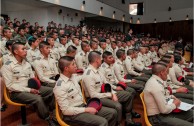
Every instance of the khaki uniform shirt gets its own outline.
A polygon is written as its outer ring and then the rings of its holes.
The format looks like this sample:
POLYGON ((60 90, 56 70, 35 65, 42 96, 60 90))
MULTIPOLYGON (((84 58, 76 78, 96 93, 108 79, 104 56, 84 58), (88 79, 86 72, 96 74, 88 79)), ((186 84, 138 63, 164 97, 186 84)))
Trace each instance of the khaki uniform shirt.
POLYGON ((6 62, 3 66, 1 70, 3 78, 5 82, 6 87, 11 91, 20 92, 31 92, 29 91, 32 89, 28 88, 28 81, 29 79, 34 77, 34 75, 30 64, 24 60, 23 60, 21 64, 19 64, 17 60, 14 58, 16 57, 12 58, 12 60, 6 62))
POLYGON ((56 83, 55 88, 54 86, 53 90, 56 100, 57 101, 61 111, 62 111, 63 115, 75 115, 86 112, 84 107, 76 107, 84 104, 83 99, 82 93, 80 87, 78 83, 79 81, 76 75, 72 75, 71 79, 62 74, 60 74, 60 77, 56 83))
POLYGON ((155 75, 152 75, 152 76, 147 82, 145 85, 144 92, 144 98, 145 104, 147 108, 147 112, 148 116, 150 116, 162 113, 163 114, 168 114, 173 111, 176 107, 174 103, 170 104, 167 103, 168 100, 165 93, 166 93, 164 87, 163 83, 164 83, 162 79, 155 75))
POLYGON ((183 69, 180 65, 175 63, 174 67, 173 65, 175 73, 175 74, 177 78, 180 76, 181 76, 185 77, 187 74, 188 73, 184 70, 183 69))
POLYGON ((105 63, 102 63, 101 67, 99 69, 100 71, 103 75, 108 83, 111 84, 112 89, 116 89, 116 86, 112 84, 116 84, 120 81, 117 80, 115 73, 114 75, 114 70, 112 64, 111 66, 104 62, 105 63))
POLYGON ((179 82, 177 79, 175 72, 174 67, 170 68, 169 69, 169 76, 172 82, 177 85, 183 85, 183 83, 179 82))
POLYGON ((61 57, 66 55, 67 47, 69 46, 61 44, 60 45, 58 48, 58 50, 60 57, 61 57))
POLYGON ((126 69, 127 73, 129 73, 131 75, 140 76, 141 74, 136 72, 135 70, 134 72, 134 66, 132 62, 132 58, 129 56, 127 56, 124 62, 125 64, 124 68, 126 69))
POLYGON ((124 71, 124 64, 121 60, 117 59, 114 65, 113 64, 115 74, 118 80, 118 81, 122 81, 126 83, 129 82, 130 82, 132 81, 128 79, 124 79, 125 74, 126 76, 126 71, 124 71))
POLYGON ((40 59, 40 56, 41 54, 38 48, 34 49, 33 49, 30 47, 27 51, 27 56, 26 57, 27 61, 31 64, 33 64, 34 61, 40 59))
POLYGON ((75 57, 76 64, 78 68, 79 69, 83 69, 83 70, 87 69, 89 63, 88 62, 88 52, 87 55, 84 51, 80 51, 82 52, 77 53, 75 57))
POLYGON ((3 63, 7 63, 5 62, 10 61, 14 58, 14 56, 8 49, 5 54, 4 52, 3 58, 2 56, 3 62, 3 63))
POLYGON ((53 46, 55 47, 51 48, 50 53, 50 57, 53 58, 57 63, 60 58, 59 51, 57 46, 53 46))
POLYGON ((159 61, 160 59, 155 51, 153 52, 151 52, 150 57, 153 63, 154 61, 155 63, 159 61))
POLYGON ((34 68, 40 80, 40 81, 48 83, 54 83, 57 81, 50 79, 50 78, 57 75, 58 74, 59 74, 56 64, 55 60, 49 57, 47 58, 49 59, 44 58, 44 56, 43 55, 39 56, 42 57, 38 60, 35 60, 34 64, 34 68))
POLYGON ((93 65, 89 65, 85 72, 84 71, 83 80, 83 84, 85 88, 84 87, 85 91, 86 97, 95 98, 93 97, 100 98, 110 98, 112 97, 112 93, 116 93, 116 92, 112 90, 111 94, 110 92, 106 93, 101 93, 101 88, 102 84, 108 83, 106 81, 106 80, 100 71, 92 66, 93 65))

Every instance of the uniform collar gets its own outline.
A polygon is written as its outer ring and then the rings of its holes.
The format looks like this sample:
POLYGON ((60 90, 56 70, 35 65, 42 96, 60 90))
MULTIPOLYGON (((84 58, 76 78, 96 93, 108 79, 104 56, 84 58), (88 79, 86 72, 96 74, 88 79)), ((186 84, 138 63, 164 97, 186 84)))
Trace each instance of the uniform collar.
POLYGON ((90 64, 88 67, 89 68, 95 73, 97 73, 99 71, 90 64))
MULTIPOLYGON (((13 59, 12 60, 14 64, 20 64, 14 56, 13 55, 13 59)), ((22 61, 22 65, 26 63, 26 60, 24 58, 22 61)))
POLYGON ((159 80, 159 83, 163 84, 164 82, 161 78, 156 75, 152 75, 152 77, 156 79, 158 82, 159 80))
POLYGON ((65 82, 67 82, 71 79, 61 73, 60 76, 60 78, 65 82))
POLYGON ((117 59, 117 63, 119 64, 123 64, 123 62, 119 59, 117 59))
POLYGON ((109 65, 105 62, 103 62, 102 65, 103 66, 106 68, 108 68, 112 65, 109 65))

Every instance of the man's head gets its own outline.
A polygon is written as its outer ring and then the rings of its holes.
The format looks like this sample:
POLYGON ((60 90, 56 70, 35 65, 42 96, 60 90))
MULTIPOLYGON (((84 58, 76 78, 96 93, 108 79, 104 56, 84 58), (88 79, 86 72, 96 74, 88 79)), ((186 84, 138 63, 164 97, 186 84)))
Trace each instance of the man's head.
POLYGON ((101 65, 102 61, 100 52, 96 51, 91 51, 88 56, 88 60, 91 65, 95 65, 98 69, 101 65))
POLYGON ((17 42, 13 44, 12 47, 12 52, 14 56, 17 56, 23 59, 25 59, 27 54, 27 52, 26 48, 24 44, 20 42, 17 42))
POLYGON ((67 36, 64 36, 64 35, 60 37, 59 40, 62 45, 66 45, 67 41, 67 36))
POLYGON ((3 28, 3 33, 4 37, 8 38, 9 40, 12 36, 12 33, 10 28, 6 27, 3 28))
POLYGON ((105 51, 102 56, 103 57, 103 61, 109 65, 114 64, 115 60, 111 52, 107 51, 105 51))
POLYGON ((55 42, 53 37, 52 36, 48 36, 46 40, 46 42, 50 44, 50 46, 54 46, 55 42))
POLYGON ((184 62, 183 58, 179 55, 174 55, 174 62, 181 65, 185 63, 184 62))
POLYGON ((18 33, 22 36, 26 35, 25 34, 24 28, 25 29, 26 28, 22 27, 19 27, 18 29, 18 33))
POLYGON ((90 51, 90 47, 89 42, 85 41, 82 41, 81 43, 81 47, 84 52, 89 52, 90 51))
POLYGON ((28 43, 29 45, 34 47, 38 47, 39 43, 39 40, 36 38, 32 36, 31 35, 28 39, 28 43))
POLYGON ((117 46, 115 41, 112 41, 111 44, 112 49, 116 49, 117 46))
POLYGON ((124 50, 120 49, 116 52, 116 54, 117 58, 121 60, 122 61, 126 59, 126 55, 124 50))
POLYGON ((72 41, 73 41, 73 42, 77 47, 79 44, 79 39, 76 37, 74 37, 72 41))
POLYGON ((134 56, 134 50, 132 49, 128 49, 127 51, 127 55, 131 57, 132 59, 134 56))
POLYGON ((5 47, 9 50, 11 51, 12 45, 16 42, 13 40, 8 40, 6 43, 5 47))
POLYGON ((40 42, 39 47, 40 52, 45 56, 48 56, 50 53, 50 44, 48 42, 42 41, 44 42, 40 42))
POLYGON ((72 74, 76 73, 77 67, 75 62, 74 57, 68 56, 64 56, 60 58, 58 62, 58 64, 60 71, 64 74, 68 74, 72 75, 72 74))
POLYGON ((104 51, 106 48, 106 42, 105 41, 101 41, 99 45, 100 45, 100 46, 104 51))
POLYGON ((156 63, 155 65, 154 63, 152 70, 152 74, 156 75, 162 79, 163 81, 167 80, 168 70, 166 65, 162 63, 156 63))
POLYGON ((146 51, 145 47, 140 47, 139 49, 142 54, 145 54, 146 52, 146 51))
POLYGON ((92 40, 90 43, 90 47, 94 50, 96 50, 98 47, 98 45, 96 41, 92 40))
POLYGON ((67 48, 66 56, 67 55, 68 56, 75 57, 77 48, 75 46, 71 45, 67 48))

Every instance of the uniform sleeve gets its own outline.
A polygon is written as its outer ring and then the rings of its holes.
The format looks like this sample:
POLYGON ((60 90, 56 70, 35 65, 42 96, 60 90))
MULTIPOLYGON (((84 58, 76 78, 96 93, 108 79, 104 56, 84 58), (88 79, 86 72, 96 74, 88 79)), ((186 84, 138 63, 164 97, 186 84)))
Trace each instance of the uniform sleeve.
POLYGON ((77 54, 75 57, 76 64, 78 69, 86 69, 83 67, 82 58, 80 55, 81 54, 77 54))
POLYGON ((154 98, 159 109, 161 113, 166 114, 170 114, 168 113, 172 112, 172 109, 173 111, 176 107, 174 103, 170 104, 169 105, 166 101, 166 99, 163 93, 159 88, 153 87, 154 88, 157 90, 152 90, 151 92, 154 98))
MULTIPOLYGON (((27 87, 14 83, 13 79, 12 76, 13 78, 13 73, 11 67, 8 65, 4 65, 1 70, 3 78, 5 82, 6 87, 10 90, 12 91, 21 92, 30 92, 31 89, 27 87)), ((32 76, 31 74, 30 76, 32 76)))
POLYGON ((93 98, 95 97, 100 98, 108 98, 106 97, 111 98, 112 94, 110 93, 100 93, 96 91, 95 86, 95 79, 94 81, 93 77, 86 75, 85 76, 83 79, 83 83, 84 81, 85 87, 86 87, 90 97, 93 98))
POLYGON ((44 73, 42 69, 40 61, 35 61, 34 64, 34 68, 39 78, 42 82, 50 83, 54 83, 57 81, 47 78, 49 77, 44 76, 44 73))
POLYGON ((137 65, 139 64, 134 61, 132 61, 132 62, 134 66, 138 71, 142 71, 144 68, 143 64, 142 66, 140 65, 137 65))
POLYGON ((126 58, 125 62, 124 60, 126 68, 128 73, 131 75, 139 76, 140 74, 136 72, 132 69, 132 62, 126 58))
POLYGON ((61 110, 64 115, 76 115, 82 113, 86 112, 85 111, 85 108, 83 107, 77 107, 71 106, 68 100, 68 96, 66 91, 62 90, 66 87, 62 87, 59 89, 60 88, 56 89, 54 87, 53 93, 54 91, 55 97, 61 110))
MULTIPOLYGON (((176 77, 174 70, 170 70, 169 72, 169 76, 170 76, 172 82, 177 85, 183 85, 183 83, 179 82, 176 77)), ((169 69, 173 69, 175 68, 171 68, 169 69)))
POLYGON ((131 80, 127 80, 122 77, 121 74, 121 70, 120 70, 118 65, 116 63, 113 68, 114 68, 115 76, 117 77, 118 81, 122 81, 128 83, 126 82, 131 82, 131 80))

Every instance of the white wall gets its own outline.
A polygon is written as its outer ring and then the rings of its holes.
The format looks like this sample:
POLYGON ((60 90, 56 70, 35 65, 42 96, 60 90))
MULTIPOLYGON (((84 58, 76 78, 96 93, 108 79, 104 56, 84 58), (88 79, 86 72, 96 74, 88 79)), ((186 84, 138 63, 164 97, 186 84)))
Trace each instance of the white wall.
POLYGON ((144 4, 144 15, 142 16, 130 16, 133 17, 133 23, 136 23, 138 17, 139 18, 140 18, 141 23, 153 23, 155 18, 156 18, 157 22, 168 22, 170 17, 172 18, 172 21, 177 21, 184 20, 186 19, 186 15, 189 15, 189 19, 193 19, 193 0, 130 0, 131 3, 143 2, 144 4), (172 11, 169 12, 168 10, 169 6, 172 8, 172 11))
POLYGON ((83 0, 40 0, 43 1, 50 3, 51 3, 62 6, 85 12, 86 12, 98 15, 100 14, 100 8, 103 7, 103 10, 101 16, 108 17, 108 18, 112 18, 113 16, 113 11, 116 11, 115 18, 116 19, 120 21, 123 21, 123 16, 125 13, 125 17, 124 21, 126 22, 129 22, 129 15, 128 11, 126 12, 123 11, 119 9, 112 7, 108 5, 95 0, 85 0, 85 4, 86 3, 83 7, 83 0))
POLYGON ((77 25, 81 22, 79 21, 87 15, 85 12, 83 12, 79 11, 68 8, 62 7, 55 5, 51 5, 53 6, 48 5, 40 6, 33 2, 33 0, 31 0, 32 4, 28 3, 30 4, 25 3, 25 0, 21 0, 18 2, 17 3, 12 1, 12 0, 6 0, 2 1, 2 6, 3 4, 4 8, 2 8, 2 14, 7 14, 12 20, 15 18, 16 18, 21 21, 23 20, 21 19, 25 19, 28 21, 32 24, 36 23, 34 22, 39 22, 39 25, 43 26, 47 26, 47 25, 49 21, 53 21, 57 23, 61 23, 63 27, 65 24, 78 26, 77 25), (62 13, 59 15, 58 13, 59 9, 62 9, 62 13), (75 16, 75 13, 78 13, 78 16, 75 16), (66 15, 69 14, 69 16, 66 15), (72 19, 74 20, 71 20, 72 19))

